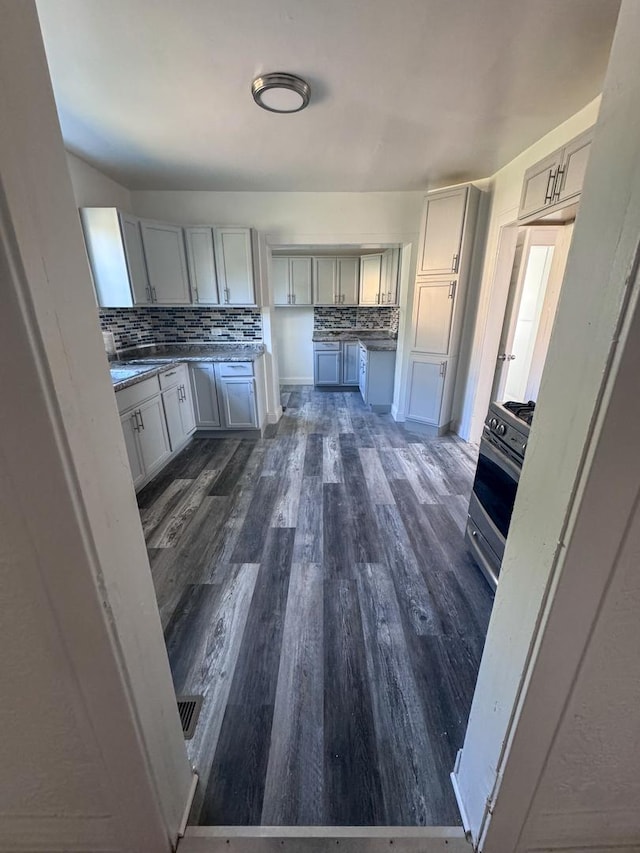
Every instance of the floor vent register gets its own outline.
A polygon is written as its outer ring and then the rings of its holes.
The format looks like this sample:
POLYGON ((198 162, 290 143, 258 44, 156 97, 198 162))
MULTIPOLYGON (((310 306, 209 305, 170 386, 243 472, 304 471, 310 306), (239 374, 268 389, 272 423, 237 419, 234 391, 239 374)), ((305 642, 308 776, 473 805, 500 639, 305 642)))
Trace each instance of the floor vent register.
POLYGON ((193 696, 181 696, 177 697, 177 705, 185 740, 193 739, 203 700, 203 696, 199 695, 193 696))

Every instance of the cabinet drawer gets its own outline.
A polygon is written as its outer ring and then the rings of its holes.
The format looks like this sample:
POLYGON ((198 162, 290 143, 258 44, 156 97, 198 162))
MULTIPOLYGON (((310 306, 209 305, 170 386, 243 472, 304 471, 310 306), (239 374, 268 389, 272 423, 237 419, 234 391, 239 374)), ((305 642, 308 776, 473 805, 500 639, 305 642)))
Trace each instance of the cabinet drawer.
POLYGON ((247 376, 253 376, 253 362, 221 362, 217 364, 218 368, 219 374, 222 377, 247 376))
POLYGON ((341 348, 341 342, 314 342, 314 351, 339 351, 341 348))
POLYGON ((116 399, 119 413, 122 413, 159 393, 160 387, 158 376, 154 376, 148 379, 143 380, 129 387, 116 392, 116 399))
POLYGON ((163 391, 185 381, 186 369, 185 365, 174 365, 170 368, 159 375, 160 387, 163 391))

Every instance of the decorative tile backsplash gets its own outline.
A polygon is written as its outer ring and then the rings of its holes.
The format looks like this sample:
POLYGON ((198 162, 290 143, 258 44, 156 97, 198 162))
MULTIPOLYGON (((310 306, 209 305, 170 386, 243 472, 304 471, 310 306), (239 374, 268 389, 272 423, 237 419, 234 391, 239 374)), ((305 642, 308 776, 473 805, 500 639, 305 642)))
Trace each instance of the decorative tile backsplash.
POLYGON ((210 341, 262 341, 262 322, 260 310, 249 308, 227 308, 223 309, 196 307, 135 307, 131 308, 99 308, 101 330, 113 332, 117 349, 152 343, 190 343, 210 341))
POLYGON ((371 308, 354 306, 341 308, 327 307, 314 307, 314 329, 319 330, 329 330, 349 328, 370 329, 386 329, 393 335, 398 335, 399 311, 398 307, 371 308))

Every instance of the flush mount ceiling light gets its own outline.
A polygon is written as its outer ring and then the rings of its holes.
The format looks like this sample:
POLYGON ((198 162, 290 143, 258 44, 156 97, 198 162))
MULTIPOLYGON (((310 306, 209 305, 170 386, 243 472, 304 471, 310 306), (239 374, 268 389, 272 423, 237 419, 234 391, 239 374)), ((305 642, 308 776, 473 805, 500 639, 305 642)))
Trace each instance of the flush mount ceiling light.
POLYGON ((253 82, 251 89, 254 100, 262 108, 269 111, 279 113, 294 113, 303 109, 309 104, 310 90, 308 83, 299 77, 286 73, 278 72, 257 77, 253 82))

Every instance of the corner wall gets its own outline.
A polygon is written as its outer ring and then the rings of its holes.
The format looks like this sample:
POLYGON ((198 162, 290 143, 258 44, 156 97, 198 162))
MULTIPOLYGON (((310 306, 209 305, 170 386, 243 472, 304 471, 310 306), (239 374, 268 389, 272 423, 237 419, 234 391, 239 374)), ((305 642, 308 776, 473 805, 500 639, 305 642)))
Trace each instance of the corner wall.
POLYGON ((77 207, 116 207, 127 212, 132 212, 131 194, 128 189, 113 180, 77 156, 67 151, 66 153, 67 163, 76 201, 77 207))

